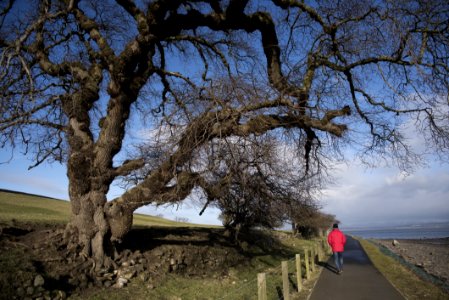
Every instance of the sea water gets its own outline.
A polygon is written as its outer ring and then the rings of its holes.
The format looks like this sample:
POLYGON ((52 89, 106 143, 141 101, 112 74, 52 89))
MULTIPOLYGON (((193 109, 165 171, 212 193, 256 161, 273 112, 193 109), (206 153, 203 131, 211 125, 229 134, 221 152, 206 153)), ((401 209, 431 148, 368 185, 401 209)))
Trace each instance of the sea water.
POLYGON ((350 228, 346 229, 342 228, 342 231, 346 234, 363 238, 384 239, 418 239, 441 238, 445 238, 449 237, 449 224, 444 224, 442 225, 426 225, 404 226, 398 226, 375 228, 350 228))

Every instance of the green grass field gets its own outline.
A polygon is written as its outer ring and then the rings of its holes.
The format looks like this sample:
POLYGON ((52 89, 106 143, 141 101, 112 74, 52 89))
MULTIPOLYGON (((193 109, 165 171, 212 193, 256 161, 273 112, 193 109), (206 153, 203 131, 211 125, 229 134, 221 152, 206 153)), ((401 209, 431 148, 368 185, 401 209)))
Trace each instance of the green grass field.
POLYGON ((14 219, 18 221, 49 222, 65 222, 69 221, 70 205, 68 201, 59 200, 26 194, 9 192, 5 191, 0 191, 0 220, 7 221, 14 219))
MULTIPOLYGON (((19 221, 25 222, 64 223, 68 222, 70 215, 70 204, 68 201, 21 193, 4 191, 0 191, 0 221, 9 222, 13 219, 19 221)), ((133 224, 136 226, 161 226, 184 227, 188 226, 201 227, 216 227, 218 226, 205 225, 177 222, 159 217, 141 214, 134 214, 133 224)))

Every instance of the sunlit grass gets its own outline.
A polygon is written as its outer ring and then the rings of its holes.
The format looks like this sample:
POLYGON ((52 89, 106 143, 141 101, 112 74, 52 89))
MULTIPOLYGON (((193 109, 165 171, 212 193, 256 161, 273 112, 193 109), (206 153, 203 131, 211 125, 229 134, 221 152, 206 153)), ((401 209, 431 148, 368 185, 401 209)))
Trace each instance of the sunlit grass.
MULTIPOLYGON (((67 223, 70 217, 70 205, 69 201, 61 200, 26 194, 0 191, 0 221, 9 222, 13 219, 20 222, 67 223)), ((216 227, 218 226, 207 225, 203 225, 172 221, 161 217, 139 214, 134 214, 133 223, 136 226, 154 226, 189 227, 193 226, 198 227, 216 227)))
POLYGON ((68 201, 59 200, 25 194, 4 192, 5 191, 0 191, 0 220, 5 221, 11 221, 12 219, 25 222, 27 221, 38 222, 67 222, 69 219, 70 205, 68 201))

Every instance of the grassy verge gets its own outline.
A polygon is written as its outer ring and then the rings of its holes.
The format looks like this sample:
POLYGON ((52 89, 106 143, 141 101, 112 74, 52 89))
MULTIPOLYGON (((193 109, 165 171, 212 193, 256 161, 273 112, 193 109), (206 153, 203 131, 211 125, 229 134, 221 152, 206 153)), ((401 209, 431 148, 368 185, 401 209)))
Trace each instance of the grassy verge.
POLYGON ((360 239, 359 241, 375 266, 400 292, 405 298, 410 300, 419 299, 449 299, 449 295, 445 293, 437 287, 427 282, 424 282, 411 271, 392 258, 383 254, 377 246, 366 240, 360 239))

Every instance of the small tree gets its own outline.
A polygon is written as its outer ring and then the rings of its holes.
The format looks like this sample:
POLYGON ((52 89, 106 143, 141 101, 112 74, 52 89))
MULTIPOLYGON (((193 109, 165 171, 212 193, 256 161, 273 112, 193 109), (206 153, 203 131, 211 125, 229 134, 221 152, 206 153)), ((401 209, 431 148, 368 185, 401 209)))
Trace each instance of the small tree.
MULTIPOLYGON (((221 191, 208 198, 218 199, 214 203, 221 211, 221 218, 230 235, 237 241, 239 233, 255 227, 274 228, 282 226, 284 221, 288 219, 293 209, 299 209, 308 202, 312 201, 311 192, 318 187, 311 184, 320 173, 315 173, 309 170, 309 176, 302 173, 303 168, 298 168, 301 164, 302 158, 298 158, 296 153, 288 149, 281 149, 281 141, 273 137, 267 138, 259 138, 221 142, 216 144, 212 152, 217 154, 212 157, 207 165, 216 167, 208 169, 208 173, 205 177, 211 182, 221 182, 221 191)), ((316 180, 321 184, 324 180, 316 180)))
POLYGON ((330 228, 334 223, 338 223, 334 215, 326 214, 321 212, 315 207, 307 207, 296 213, 293 217, 292 221, 294 234, 300 235, 306 238, 317 237, 323 236, 326 230, 330 228))

